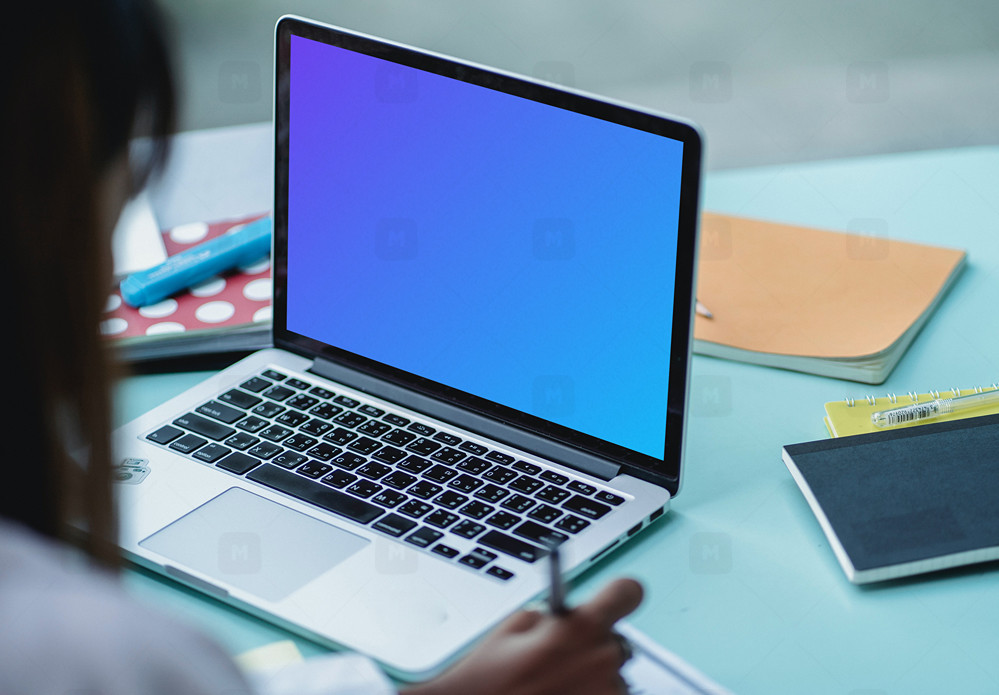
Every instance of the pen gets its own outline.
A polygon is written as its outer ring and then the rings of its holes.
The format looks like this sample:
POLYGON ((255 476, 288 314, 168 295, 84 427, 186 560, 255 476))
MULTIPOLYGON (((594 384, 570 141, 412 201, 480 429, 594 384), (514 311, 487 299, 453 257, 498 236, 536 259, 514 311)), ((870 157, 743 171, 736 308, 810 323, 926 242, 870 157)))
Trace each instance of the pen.
POLYGON ((713 314, 707 308, 707 307, 698 300, 695 300, 696 313, 709 319, 713 318, 713 314))
POLYGON ((565 615, 568 611, 565 602, 565 586, 562 575, 561 568, 560 553, 557 543, 552 543, 549 547, 549 554, 550 588, 548 598, 549 610, 554 615, 565 615))
POLYGON ((936 399, 923 403, 919 403, 883 411, 872 413, 871 418, 872 424, 880 428, 887 428, 923 420, 929 419, 999 401, 999 389, 946 399, 936 399))
POLYGON ((176 293, 218 274, 257 261, 270 253, 272 221, 265 217, 172 256, 162 263, 152 268, 134 273, 122 280, 120 289, 123 300, 132 307, 141 307, 156 303, 176 293))

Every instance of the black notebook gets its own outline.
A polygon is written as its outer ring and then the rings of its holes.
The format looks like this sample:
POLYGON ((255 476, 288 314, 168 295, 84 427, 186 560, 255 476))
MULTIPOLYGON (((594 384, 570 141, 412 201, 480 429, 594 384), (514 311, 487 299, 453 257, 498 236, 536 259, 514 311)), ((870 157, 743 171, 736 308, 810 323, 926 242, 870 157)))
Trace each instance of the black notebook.
POLYGON ((999 558, 999 414, 974 418, 783 446, 783 460, 810 505, 849 580, 857 584, 880 581, 999 558))

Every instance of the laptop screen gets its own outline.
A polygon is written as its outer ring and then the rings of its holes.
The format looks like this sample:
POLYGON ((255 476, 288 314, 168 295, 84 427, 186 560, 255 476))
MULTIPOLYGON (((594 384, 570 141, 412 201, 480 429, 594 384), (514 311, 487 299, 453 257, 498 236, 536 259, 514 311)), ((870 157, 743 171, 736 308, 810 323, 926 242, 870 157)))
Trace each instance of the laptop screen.
MULTIPOLYGON (((670 363, 673 338, 684 143, 662 134, 395 61, 300 36, 290 36, 288 85, 286 331, 433 384, 656 460, 664 459, 670 392, 670 363)), ((681 270, 686 286, 683 322, 689 322, 690 267, 681 270)))

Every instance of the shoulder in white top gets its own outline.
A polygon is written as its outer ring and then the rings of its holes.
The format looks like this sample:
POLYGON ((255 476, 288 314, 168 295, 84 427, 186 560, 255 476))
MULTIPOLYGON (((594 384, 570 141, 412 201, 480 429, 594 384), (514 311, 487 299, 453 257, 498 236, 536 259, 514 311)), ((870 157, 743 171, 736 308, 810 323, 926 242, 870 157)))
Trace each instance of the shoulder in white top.
POLYGON ((0 693, 7 695, 36 695, 40 693, 100 693, 104 695, 221 695, 286 695, 391 695, 397 691, 370 659, 354 654, 322 656, 282 670, 268 677, 249 679, 215 642, 191 627, 178 622, 131 598, 113 577, 93 568, 71 551, 20 526, 0 518, 0 656, 0 693))

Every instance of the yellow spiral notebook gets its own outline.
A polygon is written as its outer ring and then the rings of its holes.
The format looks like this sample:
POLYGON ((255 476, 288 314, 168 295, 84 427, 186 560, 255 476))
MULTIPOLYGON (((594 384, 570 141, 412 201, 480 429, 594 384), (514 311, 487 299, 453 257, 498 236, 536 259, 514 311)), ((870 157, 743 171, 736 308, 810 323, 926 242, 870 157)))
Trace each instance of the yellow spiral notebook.
MULTIPOLYGON (((871 414, 880 411, 940 399, 959 397, 977 393, 999 390, 999 382, 985 387, 980 386, 967 389, 953 388, 923 393, 910 392, 901 396, 891 393, 881 396, 868 395, 861 398, 826 402, 824 422, 831 436, 838 437, 880 431, 884 431, 872 425, 871 414)), ((895 426, 891 429, 899 429, 929 423, 961 419, 995 413, 999 413, 999 404, 993 403, 970 409, 933 418, 895 426)))

